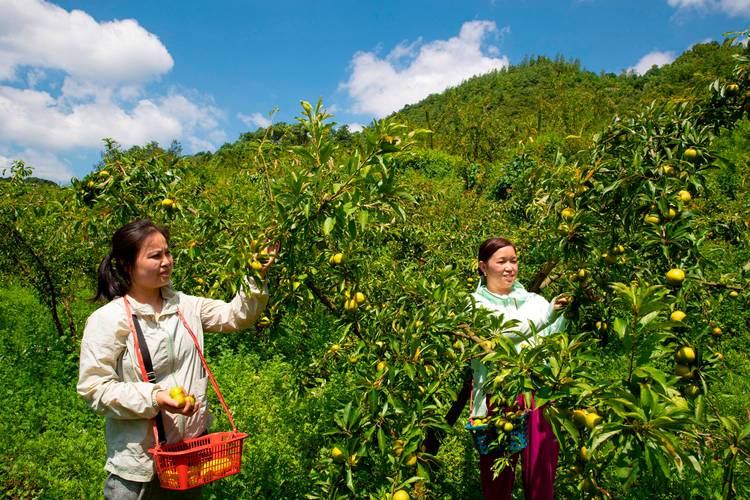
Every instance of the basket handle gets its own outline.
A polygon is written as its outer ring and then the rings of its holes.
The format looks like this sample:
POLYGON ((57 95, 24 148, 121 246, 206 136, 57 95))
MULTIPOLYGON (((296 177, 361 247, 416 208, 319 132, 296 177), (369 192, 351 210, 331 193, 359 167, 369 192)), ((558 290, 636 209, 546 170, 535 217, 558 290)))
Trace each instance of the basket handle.
POLYGON ((177 308, 177 313, 181 321, 191 337, 204 367, 209 377, 213 387, 224 410, 227 416, 234 433, 236 433, 237 429, 231 413, 226 404, 218 385, 202 353, 196 337, 179 308, 177 308))

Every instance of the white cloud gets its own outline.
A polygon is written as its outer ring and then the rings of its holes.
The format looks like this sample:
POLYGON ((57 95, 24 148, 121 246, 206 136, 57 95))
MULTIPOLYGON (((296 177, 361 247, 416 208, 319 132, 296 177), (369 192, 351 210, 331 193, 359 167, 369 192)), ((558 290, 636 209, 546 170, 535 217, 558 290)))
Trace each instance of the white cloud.
POLYGON ((100 149, 103 137, 111 137, 125 147, 154 141, 168 145, 173 139, 183 142, 189 152, 213 149, 226 139, 220 124, 225 117, 209 98, 173 88, 158 94, 149 91, 148 84, 159 79, 172 68, 174 62, 168 51, 155 35, 142 28, 136 20, 97 21, 81 10, 68 11, 41 0, 0 0, 0 149, 37 167, 35 174, 56 180, 67 180, 72 176, 70 163, 60 158, 74 151, 100 149))
POLYGON ((365 128, 362 124, 354 122, 350 123, 348 123, 347 126, 350 132, 355 133, 360 132, 365 128))
POLYGON ((0 79, 9 80, 15 78, 17 66, 29 66, 61 70, 76 79, 101 82, 138 82, 147 81, 170 70, 173 65, 172 57, 156 36, 148 32, 132 19, 99 23, 85 12, 78 10, 67 11, 55 5, 39 0, 0 0, 0 79))
POLYGON ((750 0, 667 0, 669 5, 681 10, 693 9, 698 10, 717 10, 726 13, 731 17, 744 16, 750 15, 750 0))
POLYGON ((238 113, 237 116, 246 126, 251 127, 255 127, 266 128, 272 124, 271 120, 260 113, 256 112, 248 115, 242 113, 238 113))
POLYGON ((498 57, 497 47, 485 46, 483 42, 489 34, 502 34, 493 21, 471 21, 463 24, 458 36, 445 40, 440 40, 424 43, 420 40, 410 43, 403 42, 395 47, 384 59, 371 52, 357 52, 351 61, 352 73, 348 81, 340 85, 349 93, 353 103, 353 111, 383 117, 407 104, 415 103, 433 93, 440 92, 473 76, 509 66, 508 57, 498 57))
POLYGON ((645 55, 632 67, 627 70, 631 71, 639 75, 643 75, 654 66, 660 67, 660 66, 671 63, 675 60, 675 54, 672 52, 653 51, 645 55))

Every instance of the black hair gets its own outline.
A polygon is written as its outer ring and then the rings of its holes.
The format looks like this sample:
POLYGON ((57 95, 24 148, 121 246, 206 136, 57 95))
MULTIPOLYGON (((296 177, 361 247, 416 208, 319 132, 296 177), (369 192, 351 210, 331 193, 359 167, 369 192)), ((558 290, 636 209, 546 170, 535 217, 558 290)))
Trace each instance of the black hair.
POLYGON ((169 233, 167 229, 154 223, 149 219, 141 219, 129 223, 118 229, 112 237, 110 250, 99 265, 96 294, 92 301, 104 299, 111 300, 116 297, 123 296, 128 292, 131 284, 130 271, 134 265, 143 243, 147 237, 156 232, 161 233, 169 243, 169 233))

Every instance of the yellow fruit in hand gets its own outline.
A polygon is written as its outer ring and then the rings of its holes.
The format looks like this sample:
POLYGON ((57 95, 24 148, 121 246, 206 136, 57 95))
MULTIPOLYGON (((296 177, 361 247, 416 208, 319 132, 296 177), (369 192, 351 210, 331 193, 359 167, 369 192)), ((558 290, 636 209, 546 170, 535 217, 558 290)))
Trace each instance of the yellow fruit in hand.
POLYGON ((684 281, 685 277, 685 272, 678 268, 674 268, 669 270, 666 274, 667 281, 671 284, 675 285, 679 285, 684 281))
POLYGON ((170 397, 174 398, 178 395, 183 395, 184 397, 184 390, 182 387, 178 386, 173 386, 169 391, 169 393, 170 397))
POLYGON ((687 314, 680 310, 674 310, 670 315, 670 320, 678 322, 680 322, 684 320, 687 314))
POLYGON ((344 454, 338 447, 334 447, 331 452, 331 455, 334 460, 338 462, 342 462, 345 458, 344 454))
POLYGON ((696 355, 695 350, 688 346, 684 346, 677 350, 675 355, 675 359, 679 364, 686 365, 692 364, 696 359, 696 355))
POLYGON ((192 395, 190 395, 186 397, 186 402, 189 402, 193 408, 196 404, 196 400, 194 396, 192 395))
POLYGON ((575 210, 572 208, 568 207, 564 209, 563 209, 561 213, 562 218, 567 220, 572 219, 575 215, 575 210))
POLYGON ((397 490, 393 495, 392 500, 408 500, 410 499, 409 495, 406 491, 402 490, 397 490))
POLYGON ((678 197, 680 201, 684 202, 688 202, 692 200, 692 196, 690 192, 686 190, 680 190, 677 194, 678 197))

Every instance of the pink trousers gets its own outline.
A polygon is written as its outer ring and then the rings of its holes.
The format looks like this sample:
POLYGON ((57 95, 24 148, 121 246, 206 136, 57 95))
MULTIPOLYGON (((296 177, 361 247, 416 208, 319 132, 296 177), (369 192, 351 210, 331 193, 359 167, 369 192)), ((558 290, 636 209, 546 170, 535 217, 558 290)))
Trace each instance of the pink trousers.
MULTIPOLYGON (((554 498, 554 480, 558 461, 559 445, 548 422, 543 418, 541 410, 535 408, 532 400, 532 410, 528 417, 528 436, 527 447, 511 457, 511 465, 502 470, 497 478, 493 478, 492 466, 499 454, 480 456, 480 477, 485 500, 501 500, 511 499, 515 476, 515 466, 519 455, 521 456, 523 485, 526 500, 550 500, 554 498)), ((523 409, 526 405, 523 396, 519 396, 518 403, 523 409)))

